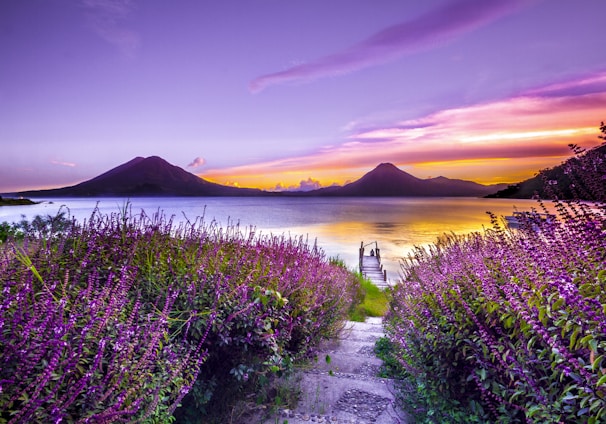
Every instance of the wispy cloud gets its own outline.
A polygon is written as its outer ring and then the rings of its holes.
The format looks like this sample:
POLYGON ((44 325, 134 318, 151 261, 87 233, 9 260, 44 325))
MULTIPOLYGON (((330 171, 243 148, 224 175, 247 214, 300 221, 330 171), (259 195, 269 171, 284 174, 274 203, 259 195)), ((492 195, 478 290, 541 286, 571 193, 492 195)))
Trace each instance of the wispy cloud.
POLYGON ((606 92, 606 71, 590 74, 580 78, 562 82, 547 85, 528 92, 527 95, 535 95, 543 97, 549 96, 552 97, 560 97, 577 96, 601 92, 606 92))
MULTIPOLYGON (((228 169, 207 171, 214 179, 235 178, 245 182, 245 176, 263 175, 266 181, 273 178, 273 184, 268 182, 266 187, 275 187, 275 181, 284 181, 287 175, 298 179, 284 184, 296 184, 302 175, 313 175, 313 179, 334 181, 337 173, 343 178, 359 177, 362 169, 368 170, 382 162, 388 161, 411 169, 422 166, 447 167, 452 177, 463 177, 480 181, 494 180, 509 181, 506 167, 490 169, 486 164, 496 161, 519 167, 524 161, 527 165, 525 179, 543 167, 552 166, 570 156, 569 143, 591 146, 599 144, 599 123, 606 115, 606 86, 598 88, 598 83, 606 79, 606 71, 533 90, 515 97, 458 108, 445 109, 416 119, 397 121, 391 124, 372 127, 366 121, 363 128, 348 127, 349 132, 340 143, 334 142, 305 157, 289 158, 228 169), (481 161, 482 175, 474 175, 474 169, 479 170, 481 161)), ((247 186, 259 185, 249 178, 247 186)), ((432 175, 441 173, 438 169, 432 175)))
POLYGON ((189 168, 196 168, 204 165, 205 163, 206 165, 206 160, 202 157, 196 157, 196 158, 192 160, 193 161, 186 166, 189 168))
POLYGON ((76 164, 71 162, 59 161, 55 160, 51 160, 51 164, 60 166, 69 167, 76 167, 76 164))
POLYGON ((350 73, 365 68, 388 62, 404 55, 431 48, 452 40, 496 20, 501 17, 516 11, 531 1, 525 0, 455 0, 414 19, 391 26, 375 34, 343 51, 323 57, 311 62, 291 67, 283 71, 267 74, 254 79, 250 84, 250 91, 258 92, 272 85, 287 83, 299 83, 312 81, 320 78, 350 73))
POLYGON ((135 31, 122 27, 122 22, 127 19, 134 8, 134 0, 80 0, 87 13, 90 28, 99 36, 111 44, 115 46, 126 56, 131 57, 135 55, 140 43, 140 39, 139 34, 135 31))

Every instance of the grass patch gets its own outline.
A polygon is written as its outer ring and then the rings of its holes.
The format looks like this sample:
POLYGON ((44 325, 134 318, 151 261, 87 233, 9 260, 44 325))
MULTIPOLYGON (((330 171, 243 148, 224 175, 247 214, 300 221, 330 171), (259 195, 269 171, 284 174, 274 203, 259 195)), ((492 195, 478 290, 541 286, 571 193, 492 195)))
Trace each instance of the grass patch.
POLYGON ((368 279, 357 273, 357 277, 361 294, 361 302, 353 307, 349 312, 349 318, 351 321, 364 322, 367 317, 381 317, 388 311, 388 293, 375 285, 368 279))

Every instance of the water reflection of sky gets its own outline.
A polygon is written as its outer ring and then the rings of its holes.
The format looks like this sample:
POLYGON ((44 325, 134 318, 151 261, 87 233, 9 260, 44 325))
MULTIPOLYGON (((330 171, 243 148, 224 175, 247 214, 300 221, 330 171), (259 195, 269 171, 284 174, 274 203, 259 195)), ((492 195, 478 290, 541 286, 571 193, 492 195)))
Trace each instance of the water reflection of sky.
MULTIPOLYGON (((358 250, 361 243, 378 242, 384 265, 392 279, 398 276, 400 259, 407 256, 415 246, 422 246, 436 241, 439 236, 445 233, 463 234, 484 229, 490 226, 490 219, 486 212, 490 211, 498 216, 510 215, 514 209, 527 210, 537 206, 536 201, 526 200, 461 198, 140 198, 130 200, 130 209, 135 214, 144 209, 148 215, 162 210, 168 216, 174 215, 175 221, 192 220, 203 214, 207 223, 215 219, 222 227, 230 223, 240 223, 242 230, 253 225, 258 233, 306 237, 309 243, 317 242, 329 257, 341 257, 352 270, 358 266, 358 250)), ((17 222, 23 213, 28 220, 36 215, 54 215, 62 205, 66 205, 73 216, 80 220, 88 218, 97 205, 103 213, 119 212, 126 206, 126 199, 92 199, 57 199, 31 206, 0 207, 0 221, 17 222)))

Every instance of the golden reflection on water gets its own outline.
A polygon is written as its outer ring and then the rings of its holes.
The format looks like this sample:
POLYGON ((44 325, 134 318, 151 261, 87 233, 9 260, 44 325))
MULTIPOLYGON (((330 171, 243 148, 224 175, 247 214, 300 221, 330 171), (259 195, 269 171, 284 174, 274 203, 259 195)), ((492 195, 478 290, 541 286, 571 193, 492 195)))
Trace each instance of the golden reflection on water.
POLYGON ((292 233, 301 233, 317 239, 319 246, 323 248, 328 256, 337 256, 345 261, 349 268, 356 268, 358 261, 358 249, 362 242, 369 243, 376 241, 381 251, 382 261, 390 279, 398 279, 401 259, 407 257, 413 250, 415 246, 424 246, 436 242, 444 233, 465 234, 483 231, 491 226, 489 211, 498 217, 510 216, 514 210, 530 210, 538 207, 537 202, 532 200, 457 198, 430 199, 392 199, 372 200, 354 207, 360 212, 353 214, 356 219, 335 219, 328 222, 291 228, 292 233))

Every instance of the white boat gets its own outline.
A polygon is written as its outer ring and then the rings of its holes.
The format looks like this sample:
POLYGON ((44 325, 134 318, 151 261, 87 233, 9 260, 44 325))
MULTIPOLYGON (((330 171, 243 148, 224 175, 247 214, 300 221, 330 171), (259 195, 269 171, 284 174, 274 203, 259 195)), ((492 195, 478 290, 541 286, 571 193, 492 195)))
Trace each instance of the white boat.
POLYGON ((556 218, 555 215, 550 214, 546 213, 541 213, 534 211, 514 211, 512 215, 508 216, 505 216, 505 219, 509 228, 516 229, 522 228, 526 225, 530 226, 532 229, 537 230, 540 226, 542 224, 555 222, 556 218))

